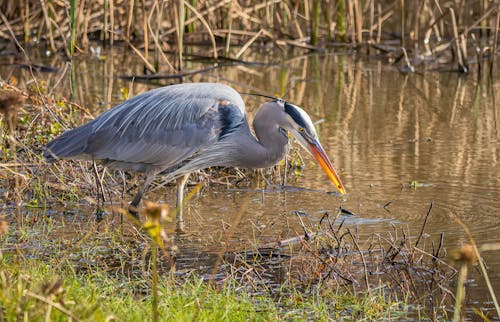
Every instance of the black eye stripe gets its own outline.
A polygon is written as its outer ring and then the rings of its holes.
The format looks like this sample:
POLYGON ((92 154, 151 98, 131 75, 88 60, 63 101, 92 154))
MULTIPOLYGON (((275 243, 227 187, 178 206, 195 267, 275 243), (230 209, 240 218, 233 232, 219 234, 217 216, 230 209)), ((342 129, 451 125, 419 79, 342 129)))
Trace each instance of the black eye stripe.
POLYGON ((285 101, 284 108, 285 112, 292 117, 292 118, 300 127, 307 128, 307 126, 299 111, 292 105, 286 102, 285 101))

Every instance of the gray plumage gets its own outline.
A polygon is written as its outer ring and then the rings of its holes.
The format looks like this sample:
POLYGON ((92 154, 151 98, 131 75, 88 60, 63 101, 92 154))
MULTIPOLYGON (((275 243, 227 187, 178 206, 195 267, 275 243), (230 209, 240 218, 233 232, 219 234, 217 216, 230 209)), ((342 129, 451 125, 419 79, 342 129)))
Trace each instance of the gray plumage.
POLYGON ((147 176, 146 183, 131 204, 136 207, 153 176, 161 172, 169 180, 184 176, 191 172, 213 166, 228 166, 252 168, 260 168, 269 167, 281 160, 288 150, 288 132, 292 133, 309 152, 313 144, 321 148, 312 122, 307 114, 297 106, 278 99, 263 104, 256 113, 253 124, 256 137, 251 133, 246 117, 244 102, 239 94, 229 86, 215 83, 193 83, 174 85, 155 89, 136 96, 118 105, 89 122, 79 127, 68 131, 47 144, 44 149, 44 157, 50 162, 60 159, 100 160, 107 166, 111 168, 143 173, 147 176))

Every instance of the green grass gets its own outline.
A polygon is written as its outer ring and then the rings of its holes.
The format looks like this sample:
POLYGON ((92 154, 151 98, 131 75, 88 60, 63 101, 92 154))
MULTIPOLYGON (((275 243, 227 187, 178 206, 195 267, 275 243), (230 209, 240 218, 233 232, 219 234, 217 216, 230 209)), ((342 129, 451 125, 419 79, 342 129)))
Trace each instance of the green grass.
MULTIPOLYGON (((12 321, 25 319, 31 321, 44 320, 48 315, 52 321, 63 321, 69 318, 69 313, 78 319, 93 321, 103 321, 112 317, 128 321, 138 321, 151 320, 152 315, 150 294, 138 294, 138 290, 147 287, 147 281, 134 281, 110 277, 104 272, 93 272, 93 274, 77 275, 69 268, 55 271, 48 264, 37 261, 26 261, 8 264, 4 261, 0 270, 0 320, 12 321), (51 302, 55 303, 64 308, 65 312, 58 310, 51 302)), ((225 321, 270 320, 276 315, 276 308, 265 298, 252 298, 244 294, 238 294, 233 287, 225 287, 220 290, 194 277, 180 284, 169 278, 162 280, 159 288, 160 296, 159 310, 161 319, 175 321, 225 321)))
MULTIPOLYGON (((72 317, 78 320, 91 321, 104 321, 113 318, 123 321, 143 321, 152 319, 152 306, 148 280, 139 278, 131 279, 119 274, 110 275, 106 270, 94 269, 84 274, 78 273, 70 265, 57 269, 53 263, 36 260, 20 259, 16 256, 4 257, 0 265, 0 320, 5 321, 23 320, 40 321, 48 318, 52 321, 66 321, 72 317)), ((267 295, 256 295, 246 292, 236 281, 229 279, 222 285, 216 285, 203 281, 195 276, 176 278, 169 275, 161 277, 159 288, 159 310, 160 320, 169 321, 245 321, 304 320, 309 319, 323 321, 334 319, 375 319, 406 316, 398 301, 387 301, 386 296, 374 295, 357 296, 349 293, 342 293, 326 287, 307 295, 297 291, 279 297, 267 295)))

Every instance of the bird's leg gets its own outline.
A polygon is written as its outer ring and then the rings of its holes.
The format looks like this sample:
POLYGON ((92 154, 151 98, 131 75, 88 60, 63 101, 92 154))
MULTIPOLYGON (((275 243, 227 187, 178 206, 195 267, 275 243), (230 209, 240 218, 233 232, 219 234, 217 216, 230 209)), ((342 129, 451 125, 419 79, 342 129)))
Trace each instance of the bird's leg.
POLYGON ((138 191, 132 202, 130 203, 128 211, 132 215, 136 218, 138 219, 139 218, 138 213, 138 206, 141 200, 143 195, 147 190, 152 182, 154 175, 146 175, 146 177, 144 183, 140 189, 138 191))
POLYGON ((176 217, 177 229, 178 232, 183 232, 184 230, 183 206, 184 188, 186 184, 189 177, 189 173, 185 174, 177 179, 177 201, 176 205, 177 209, 176 217))
MULTIPOLYGON (((105 201, 104 190, 102 179, 99 175, 97 165, 95 161, 93 161, 93 167, 96 185, 96 190, 97 198, 96 203, 97 207, 96 210, 95 215, 98 221, 101 220, 104 212, 104 205, 105 201)), ((103 176, 104 174, 104 170, 103 170, 103 176)))

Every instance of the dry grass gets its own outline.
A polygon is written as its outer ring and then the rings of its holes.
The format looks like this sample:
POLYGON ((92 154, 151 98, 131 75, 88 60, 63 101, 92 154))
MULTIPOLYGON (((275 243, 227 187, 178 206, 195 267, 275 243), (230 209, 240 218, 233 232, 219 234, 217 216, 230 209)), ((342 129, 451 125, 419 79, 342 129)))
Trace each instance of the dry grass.
MULTIPOLYGON (((384 297, 389 305, 404 306, 410 303, 419 308, 409 314, 424 317, 429 317, 434 320, 449 319, 446 309, 453 301, 453 293, 449 286, 456 276, 457 271, 443 260, 446 253, 441 241, 409 235, 407 231, 395 229, 387 234, 375 234, 367 240, 361 240, 353 229, 346 226, 330 214, 325 214, 318 226, 304 226, 305 235, 299 238, 262 246, 242 252, 227 255, 225 265, 220 266, 220 270, 226 273, 228 279, 234 279, 247 286, 249 292, 268 293, 281 297, 301 298, 306 294, 313 294, 320 297, 333 290, 343 294, 365 294, 370 298, 384 297), (268 276, 276 275, 282 277, 270 283, 268 276)), ((383 311, 390 308, 381 306, 377 308, 383 311)))
POLYGON ((467 72, 471 63, 495 57, 497 49, 499 17, 498 2, 482 1, 457 1, 444 3, 437 1, 408 2, 404 1, 362 1, 357 0, 327 1, 310 0, 306 1, 169 1, 147 0, 141 1, 117 0, 101 1, 45 1, 24 0, 2 2, 0 7, 4 24, 0 25, 0 39, 12 44, 14 36, 25 46, 42 45, 51 51, 64 50, 69 57, 79 52, 89 52, 92 41, 100 41, 103 47, 120 45, 133 48, 143 59, 150 72, 157 73, 161 72, 174 73, 184 68, 185 46, 194 44, 210 46, 210 56, 215 60, 222 56, 233 58, 244 58, 242 54, 250 44, 264 46, 270 45, 320 50, 340 44, 373 55, 385 57, 389 62, 396 63, 407 57, 402 63, 403 67, 429 65, 433 68, 449 63, 455 71, 467 72), (177 53, 173 62, 168 59, 166 53, 177 53))

